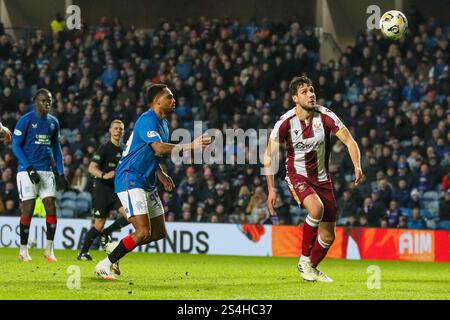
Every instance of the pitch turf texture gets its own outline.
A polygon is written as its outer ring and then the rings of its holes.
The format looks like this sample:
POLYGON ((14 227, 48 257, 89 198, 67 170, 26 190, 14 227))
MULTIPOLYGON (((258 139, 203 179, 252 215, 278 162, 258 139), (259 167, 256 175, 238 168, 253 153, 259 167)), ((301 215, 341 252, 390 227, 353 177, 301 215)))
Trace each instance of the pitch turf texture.
POLYGON ((223 300, 260 299, 275 300, 284 299, 288 300, 315 299, 335 300, 340 299, 450 299, 450 263, 336 260, 328 259, 322 263, 321 269, 334 279, 334 283, 310 283, 302 281, 296 268, 297 258, 273 257, 250 257, 174 254, 134 253, 128 254, 121 262, 122 275, 115 281, 105 281, 94 275, 93 271, 97 262, 105 257, 105 253, 101 251, 90 251, 95 261, 76 261, 77 252, 69 250, 55 250, 58 263, 47 263, 42 256, 43 250, 34 249, 30 250, 33 262, 21 262, 17 261, 18 249, 0 249, 0 299, 50 299, 54 300, 67 299, 121 299, 189 300, 194 299, 223 300), (369 266, 378 266, 380 271, 380 289, 369 289, 367 285, 376 287, 376 275, 369 266), (78 266, 80 273, 80 289, 69 289, 67 284, 76 286, 76 268, 70 266, 78 266))

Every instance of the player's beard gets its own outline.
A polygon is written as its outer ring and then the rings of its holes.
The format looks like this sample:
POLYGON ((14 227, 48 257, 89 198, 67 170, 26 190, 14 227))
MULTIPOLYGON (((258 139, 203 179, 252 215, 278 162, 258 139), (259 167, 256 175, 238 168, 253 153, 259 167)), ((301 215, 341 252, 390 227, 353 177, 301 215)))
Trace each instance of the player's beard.
POLYGON ((306 111, 309 112, 313 111, 315 108, 316 103, 315 102, 311 104, 302 104, 304 105, 300 104, 300 106, 301 108, 306 111))

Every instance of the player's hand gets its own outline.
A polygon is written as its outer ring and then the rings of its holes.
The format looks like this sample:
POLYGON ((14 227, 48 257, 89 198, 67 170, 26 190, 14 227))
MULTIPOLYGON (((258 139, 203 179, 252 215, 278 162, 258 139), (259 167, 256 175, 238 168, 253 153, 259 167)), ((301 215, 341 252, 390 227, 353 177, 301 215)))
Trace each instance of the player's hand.
POLYGON ((163 184, 165 191, 170 192, 175 189, 175 185, 171 177, 166 174, 162 172, 161 171, 158 175, 158 177, 159 181, 163 184))
POLYGON ((36 170, 31 166, 27 168, 27 172, 30 179, 33 184, 39 184, 40 180, 40 177, 36 170))
POLYGON ((103 175, 103 179, 105 180, 109 180, 114 178, 115 176, 115 171, 113 171, 115 170, 111 171, 103 175))
POLYGON ((67 179, 64 174, 56 177, 56 181, 57 189, 60 190, 67 191, 69 187, 69 183, 67 179))
POLYGON ((210 137, 205 136, 207 135, 202 135, 193 140, 193 141, 191 144, 191 149, 195 150, 196 149, 203 149, 207 147, 212 142, 210 137))
POLYGON ((361 181, 363 177, 362 169, 360 168, 355 168, 355 186, 357 186, 361 181))
POLYGON ((7 143, 11 142, 12 138, 12 134, 10 130, 6 127, 2 127, 1 136, 0 141, 5 141, 3 142, 7 143))
POLYGON ((275 206, 277 198, 277 196, 275 192, 274 191, 270 191, 268 197, 267 201, 267 205, 269 210, 270 215, 272 216, 276 215, 275 206))

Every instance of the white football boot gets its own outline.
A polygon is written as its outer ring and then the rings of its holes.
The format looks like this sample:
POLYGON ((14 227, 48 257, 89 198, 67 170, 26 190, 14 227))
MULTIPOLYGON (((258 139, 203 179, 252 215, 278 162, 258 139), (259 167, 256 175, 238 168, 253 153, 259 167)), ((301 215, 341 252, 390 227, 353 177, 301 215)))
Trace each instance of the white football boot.
POLYGON ((103 261, 102 261, 98 263, 95 268, 95 274, 101 277, 105 280, 115 280, 116 278, 113 273, 112 270, 112 266, 110 263, 109 265, 107 264, 103 261))
POLYGON ((312 282, 316 281, 316 274, 311 265, 311 261, 310 258, 301 258, 299 261, 298 265, 298 269, 302 277, 305 281, 312 281, 312 282))
POLYGON ((26 262, 32 261, 32 259, 30 255, 29 256, 28 247, 24 248, 21 246, 18 258, 19 261, 26 262))
MULTIPOLYGON (((105 244, 104 249, 105 251, 108 255, 117 247, 117 243, 113 242, 109 242, 105 244)), ((116 262, 112 264, 112 270, 114 274, 118 275, 122 274, 121 273, 119 265, 119 261, 116 262)))
POLYGON ((312 268, 314 272, 316 275, 316 281, 321 282, 333 282, 333 280, 328 276, 324 273, 318 269, 316 268, 312 268))

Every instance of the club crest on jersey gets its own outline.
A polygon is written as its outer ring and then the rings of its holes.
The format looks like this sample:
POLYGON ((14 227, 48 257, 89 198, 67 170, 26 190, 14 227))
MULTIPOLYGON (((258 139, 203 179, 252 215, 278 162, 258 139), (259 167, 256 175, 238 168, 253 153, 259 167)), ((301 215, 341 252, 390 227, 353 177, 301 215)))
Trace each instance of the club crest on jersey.
POLYGON ((299 131, 300 130, 295 129, 297 130, 294 130, 295 135, 297 135, 299 131))
POLYGON ((306 187, 306 184, 304 182, 300 182, 296 184, 295 188, 300 192, 301 192, 305 191, 306 187))
POLYGON ((314 123, 314 131, 319 131, 321 128, 321 124, 320 123, 316 123, 315 125, 314 123))

